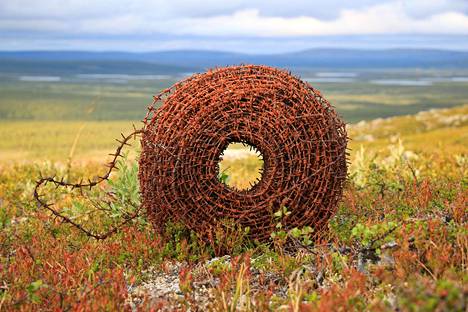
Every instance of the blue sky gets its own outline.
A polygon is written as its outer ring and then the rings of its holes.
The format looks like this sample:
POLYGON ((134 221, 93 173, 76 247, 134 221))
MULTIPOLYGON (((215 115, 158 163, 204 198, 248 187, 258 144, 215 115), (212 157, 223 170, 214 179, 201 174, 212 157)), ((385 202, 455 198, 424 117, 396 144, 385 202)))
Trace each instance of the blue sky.
POLYGON ((183 0, 162 1, 158 0, 41 0, 0 0, 0 50, 101 50, 144 51, 183 49, 204 49, 256 53, 274 53, 320 47, 373 48, 442 48, 456 50, 468 50, 468 0, 355 0, 351 1, 277 0, 262 1, 252 0, 211 0, 207 1, 183 0))

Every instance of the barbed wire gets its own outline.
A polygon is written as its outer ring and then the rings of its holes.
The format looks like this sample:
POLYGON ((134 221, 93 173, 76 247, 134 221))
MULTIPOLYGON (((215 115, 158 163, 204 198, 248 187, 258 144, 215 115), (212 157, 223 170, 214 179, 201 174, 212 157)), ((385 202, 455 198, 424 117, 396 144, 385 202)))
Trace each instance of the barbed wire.
MULTIPOLYGON (((48 184, 52 184, 57 188, 62 187, 67 188, 72 190, 79 189, 83 196, 83 188, 89 188, 89 190, 103 182, 108 180, 113 170, 117 169, 117 162, 119 157, 122 157, 122 152, 125 146, 131 145, 128 143, 131 139, 135 140, 137 136, 142 134, 143 130, 139 129, 137 130, 133 125, 134 131, 126 136, 121 132, 121 139, 115 139, 119 144, 112 156, 112 160, 107 165, 108 168, 104 175, 100 176, 93 180, 89 179, 86 181, 81 180, 78 182, 67 182, 62 178, 58 179, 54 176, 48 177, 44 177, 40 173, 40 178, 36 183, 33 195, 39 206, 48 210, 56 217, 80 230, 88 236, 99 240, 103 240, 117 232, 125 225, 141 215, 141 205, 135 206, 132 202, 128 201, 125 203, 134 207, 134 212, 130 214, 124 214, 122 218, 123 219, 118 225, 114 225, 109 229, 102 233, 97 233, 92 230, 88 229, 83 225, 73 220, 55 208, 54 204, 42 199, 45 195, 40 193, 40 189, 48 184)), ((95 203, 92 205, 101 211, 105 211, 102 207, 102 203, 95 203)), ((104 204, 110 205, 110 202, 104 202, 104 204)))
POLYGON ((139 162, 139 175, 142 203, 156 228, 162 232, 167 219, 180 222, 204 237, 208 237, 217 224, 224 219, 231 219, 250 229, 250 234, 253 238, 266 239, 274 229, 275 224, 271 214, 285 204, 292 213, 288 221, 288 227, 311 225, 316 231, 320 231, 335 211, 347 173, 347 138, 345 126, 328 101, 324 99, 319 91, 285 71, 265 66, 242 65, 214 69, 202 74, 196 74, 165 90, 156 97, 144 120, 144 132, 141 139, 142 151, 139 162), (219 181, 219 165, 223 152, 229 144, 234 142, 244 143, 254 147, 262 154, 264 163, 261 180, 249 189, 241 191, 231 188, 219 181))

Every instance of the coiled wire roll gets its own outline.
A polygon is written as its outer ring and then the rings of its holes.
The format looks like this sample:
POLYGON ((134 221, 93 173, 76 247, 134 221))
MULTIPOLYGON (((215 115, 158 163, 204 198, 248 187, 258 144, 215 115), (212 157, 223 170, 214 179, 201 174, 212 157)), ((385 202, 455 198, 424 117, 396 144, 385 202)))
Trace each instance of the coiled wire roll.
POLYGON ((155 104, 161 104, 159 108, 151 107, 144 121, 139 177, 143 204, 157 230, 162 230, 168 220, 182 223, 202 236, 211 233, 215 227, 226 220, 232 220, 244 227, 250 227, 250 237, 262 240, 267 239, 275 227, 274 212, 284 206, 291 212, 283 222, 286 229, 311 225, 317 234, 336 210, 347 173, 347 138, 345 126, 332 107, 321 95, 319 91, 285 71, 265 66, 244 65, 214 69, 202 74, 196 74, 166 90, 156 97, 155 104), (218 179, 220 161, 224 150, 232 142, 242 142, 255 147, 263 156, 264 165, 260 181, 250 189, 241 191, 228 187, 218 179))

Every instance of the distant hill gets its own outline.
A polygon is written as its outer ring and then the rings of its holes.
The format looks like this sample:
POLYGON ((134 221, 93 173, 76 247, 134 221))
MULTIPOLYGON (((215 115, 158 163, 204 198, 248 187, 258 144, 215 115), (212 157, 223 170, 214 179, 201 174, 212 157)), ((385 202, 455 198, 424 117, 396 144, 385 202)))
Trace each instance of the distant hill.
POLYGON ((380 118, 368 121, 363 121, 347 126, 348 134, 352 139, 352 146, 355 152, 362 145, 367 150, 386 150, 390 141, 400 138, 408 149, 419 152, 422 151, 437 153, 447 153, 447 155, 463 155, 466 151, 468 144, 468 104, 464 105, 440 109, 432 109, 419 112, 415 114, 385 118, 380 118), (431 141, 431 145, 426 143, 431 141))
POLYGON ((199 71, 211 67, 247 63, 263 64, 291 69, 310 68, 344 69, 391 68, 468 68, 468 52, 462 52, 439 50, 398 49, 382 50, 323 49, 322 49, 313 49, 299 52, 280 54, 269 54, 257 55, 211 51, 172 51, 139 53, 121 52, 54 51, 30 51, 0 52, 0 72, 7 73, 49 73, 58 74, 91 73, 167 74, 199 71))

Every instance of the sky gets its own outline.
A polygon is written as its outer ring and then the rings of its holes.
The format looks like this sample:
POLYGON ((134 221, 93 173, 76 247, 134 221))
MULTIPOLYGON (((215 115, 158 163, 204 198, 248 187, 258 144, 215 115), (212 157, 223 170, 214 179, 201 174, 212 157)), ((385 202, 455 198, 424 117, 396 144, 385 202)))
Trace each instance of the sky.
POLYGON ((147 51, 191 49, 216 50, 250 53, 277 53, 322 47, 360 48, 369 49, 396 48, 433 48, 468 51, 468 0, 313 0, 173 0, 167 1, 157 0, 0 0, 0 50, 38 50, 147 51))

